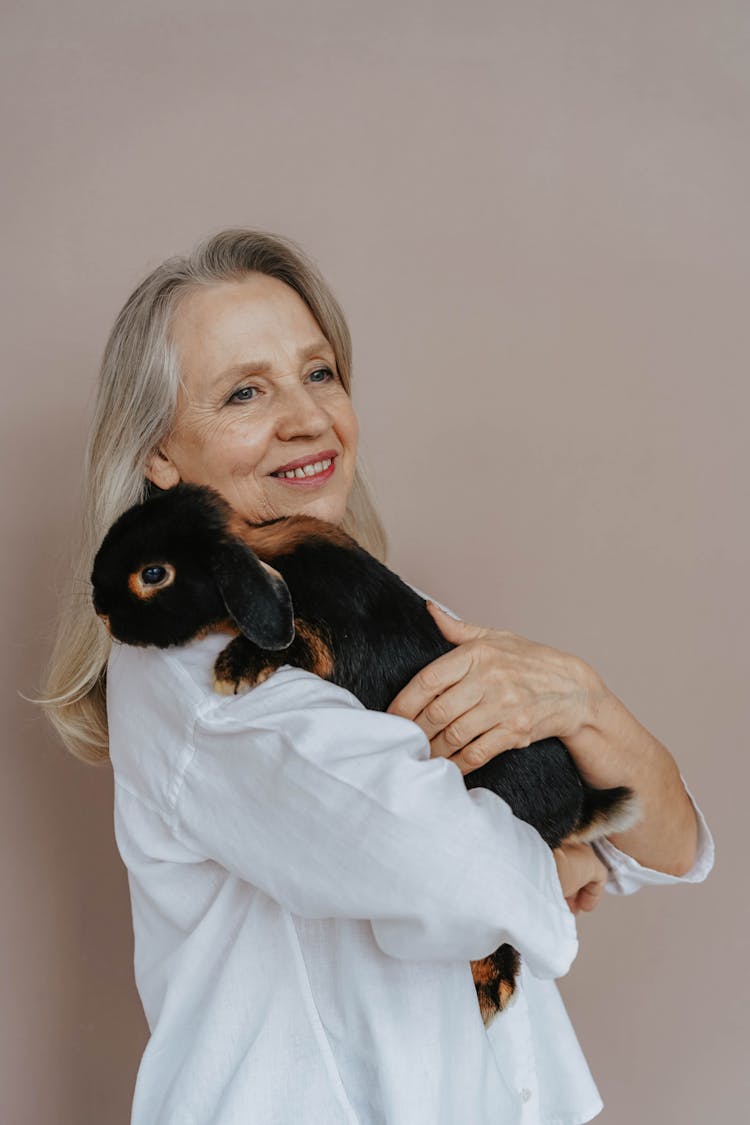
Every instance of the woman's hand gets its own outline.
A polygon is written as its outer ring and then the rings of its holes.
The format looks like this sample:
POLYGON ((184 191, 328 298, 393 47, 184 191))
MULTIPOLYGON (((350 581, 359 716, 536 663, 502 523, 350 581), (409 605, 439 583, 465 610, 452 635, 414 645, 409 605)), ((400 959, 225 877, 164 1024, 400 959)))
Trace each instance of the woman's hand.
POLYGON ((564 843, 552 850, 563 893, 571 911, 576 914, 581 910, 589 912, 597 906, 601 898, 608 873, 606 865, 601 861, 589 844, 577 843, 564 843))
POLYGON ((574 737, 588 719, 591 682, 586 665, 579 658, 503 630, 485 628, 454 619, 429 600, 427 605, 445 637, 458 646, 422 668, 391 702, 387 711, 413 720, 423 729, 431 745, 431 757, 449 756, 465 775, 507 749, 526 746, 545 737, 574 737))
POLYGON ((428 600, 427 605, 444 636, 457 647, 428 664, 392 699, 387 711, 415 721, 429 738, 432 756, 450 757, 465 775, 503 751, 556 735, 564 742, 585 782, 599 789, 628 784, 638 795, 644 815, 640 822, 624 832, 609 836, 613 843, 645 866, 679 876, 689 871, 695 859, 698 827, 695 812, 681 779, 679 768, 667 748, 634 717, 589 664, 573 655, 505 631, 482 627, 455 619, 428 600))

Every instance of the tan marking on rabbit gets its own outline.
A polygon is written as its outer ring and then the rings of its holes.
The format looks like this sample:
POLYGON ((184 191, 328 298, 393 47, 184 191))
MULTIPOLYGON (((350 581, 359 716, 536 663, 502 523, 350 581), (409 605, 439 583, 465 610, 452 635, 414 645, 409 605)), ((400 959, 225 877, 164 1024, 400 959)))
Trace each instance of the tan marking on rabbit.
POLYGON ((335 525, 311 516, 297 515, 288 517, 276 523, 259 526, 251 524, 236 515, 231 515, 227 523, 227 533, 240 540, 256 554, 261 561, 268 563, 280 555, 291 552, 314 536, 322 538, 337 546, 350 547, 357 544, 352 538, 335 525))
POLYGON ((238 636, 240 631, 235 622, 229 616, 224 620, 201 628, 194 636, 194 640, 202 638, 211 633, 221 632, 229 634, 233 636, 238 636))
POLYGON ((230 695, 243 694, 253 687, 261 683, 271 675, 276 669, 274 665, 270 664, 258 672, 252 682, 247 680, 237 681, 232 681, 218 675, 215 670, 212 680, 214 691, 222 695, 230 695))
POLYGON ((313 662, 310 671, 325 679, 331 676, 334 670, 334 659, 329 647, 321 635, 310 625, 300 620, 300 618, 295 618, 295 632, 308 644, 313 662))
POLYGON ((497 989, 497 998, 489 995, 483 990, 478 990, 477 994, 481 1016, 486 1028, 492 1021, 507 1005, 515 991, 513 984, 507 980, 503 979, 498 982, 497 989))
POLYGON ((515 994, 515 975, 519 969, 516 965, 513 977, 508 978, 497 964, 494 955, 470 963, 472 975, 476 990, 481 1014, 485 1026, 489 1025, 492 1021, 507 1005, 515 994))
POLYGON ((496 967, 490 958, 485 958, 470 962, 473 979, 476 984, 488 984, 492 982, 497 974, 496 967))

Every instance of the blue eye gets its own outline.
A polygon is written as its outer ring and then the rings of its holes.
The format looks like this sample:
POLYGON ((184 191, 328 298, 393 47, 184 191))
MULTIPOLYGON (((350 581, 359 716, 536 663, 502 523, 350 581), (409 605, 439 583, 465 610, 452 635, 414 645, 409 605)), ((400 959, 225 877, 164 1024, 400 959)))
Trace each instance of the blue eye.
POLYGON ((311 372, 311 376, 319 373, 323 373, 330 377, 330 379, 322 380, 317 382, 323 382, 332 380, 336 378, 335 373, 329 368, 325 367, 311 372))
POLYGON ((162 566, 156 565, 144 568, 141 572, 141 577, 144 585, 155 585, 164 581, 167 576, 167 569, 162 566))
POLYGON ((231 402, 239 402, 252 401, 247 397, 239 397, 241 396, 245 396, 251 391, 256 389, 252 387, 245 387, 247 388, 242 388, 232 394, 229 400, 231 402))

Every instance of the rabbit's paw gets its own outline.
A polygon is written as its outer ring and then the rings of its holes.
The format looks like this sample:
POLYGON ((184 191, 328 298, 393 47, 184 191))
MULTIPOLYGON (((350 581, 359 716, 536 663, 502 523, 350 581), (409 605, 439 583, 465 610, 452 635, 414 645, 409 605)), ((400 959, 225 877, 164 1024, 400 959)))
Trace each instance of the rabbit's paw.
POLYGON ((221 678, 214 673, 213 682, 213 689, 220 694, 226 695, 241 694, 247 691, 255 685, 245 680, 230 680, 221 678))
POLYGON ((520 967, 520 960, 518 952, 511 945, 505 944, 486 958, 470 962, 482 1019, 487 1028, 493 1019, 511 1003, 515 995, 516 977, 520 967))
POLYGON ((242 637, 237 637, 223 649, 214 663, 213 687, 218 693, 226 695, 241 694, 267 679, 282 663, 277 654, 264 652, 242 637))

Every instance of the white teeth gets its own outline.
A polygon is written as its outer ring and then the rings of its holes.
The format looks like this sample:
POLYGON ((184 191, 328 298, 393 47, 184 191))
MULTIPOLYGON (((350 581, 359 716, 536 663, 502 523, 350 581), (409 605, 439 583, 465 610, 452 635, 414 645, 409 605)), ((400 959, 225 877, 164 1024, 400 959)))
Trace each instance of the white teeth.
POLYGON ((325 459, 325 460, 312 463, 281 473, 274 473, 275 476, 300 479, 314 475, 327 469, 332 464, 332 459, 325 459))

